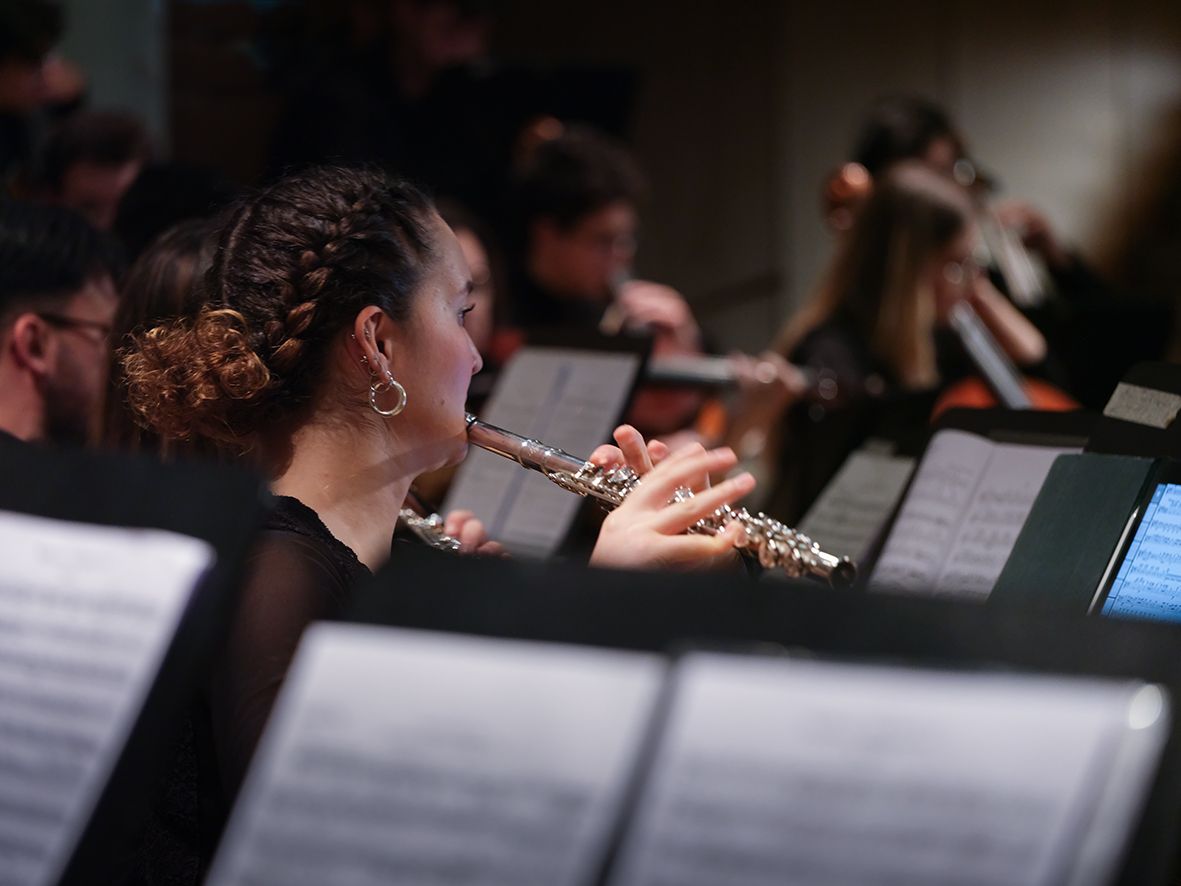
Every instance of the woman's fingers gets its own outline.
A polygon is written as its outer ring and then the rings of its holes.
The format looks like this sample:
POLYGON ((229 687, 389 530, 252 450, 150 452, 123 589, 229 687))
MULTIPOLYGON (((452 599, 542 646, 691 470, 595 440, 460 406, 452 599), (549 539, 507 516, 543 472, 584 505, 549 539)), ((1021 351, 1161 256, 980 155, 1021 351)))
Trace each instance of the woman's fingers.
POLYGON ((663 536, 662 547, 662 563, 669 568, 697 569, 702 567, 721 565, 726 555, 733 555, 734 549, 742 540, 745 531, 738 523, 730 522, 718 535, 705 535, 691 534, 668 536, 663 536))
POLYGON ((732 449, 724 448, 707 451, 696 445, 670 455, 629 495, 629 499, 636 498, 639 505, 651 507, 659 507, 667 503, 677 488, 684 487, 698 489, 706 485, 708 476, 712 473, 724 472, 737 463, 737 458, 732 449))
POLYGON ((592 452, 588 460, 593 464, 602 468, 616 467, 625 464, 641 476, 669 456, 669 447, 662 442, 654 440, 645 443, 643 436, 631 425, 622 425, 616 429, 614 436, 620 446, 605 444, 598 447, 592 452))
POLYGON ((487 542, 486 532, 481 521, 471 516, 460 528, 458 538, 461 544, 461 550, 465 552, 474 552, 487 542))
POLYGON ((618 427, 614 433, 614 437, 619 446, 628 466, 638 474, 642 476, 653 469, 653 460, 642 435, 634 427, 625 424, 618 427))
POLYGON ((662 510, 653 527, 659 531, 671 534, 683 532, 698 521, 712 514, 724 504, 728 504, 752 491, 756 484, 754 477, 749 473, 744 472, 698 494, 687 500, 670 505, 662 510))
POLYGON ((500 542, 492 541, 488 541, 478 546, 475 553, 486 556, 509 557, 508 553, 500 542))
POLYGON ((445 534, 454 537, 459 537, 462 529, 468 522, 474 518, 474 512, 464 509, 458 509, 447 514, 444 520, 443 530, 445 534))
POLYGON ((591 454, 588 459, 592 464, 602 468, 608 468, 618 466, 625 463, 625 458, 622 452, 618 447, 608 444, 603 444, 596 448, 591 454))
POLYGON ((459 541, 463 552, 484 552, 483 548, 492 543, 488 542, 486 531, 481 521, 476 519, 473 512, 465 509, 449 512, 444 519, 443 530, 445 534, 459 541))
POLYGON ((668 445, 661 441, 657 440, 650 440, 647 445, 649 456, 653 465, 659 464, 669 455, 670 449, 668 445))

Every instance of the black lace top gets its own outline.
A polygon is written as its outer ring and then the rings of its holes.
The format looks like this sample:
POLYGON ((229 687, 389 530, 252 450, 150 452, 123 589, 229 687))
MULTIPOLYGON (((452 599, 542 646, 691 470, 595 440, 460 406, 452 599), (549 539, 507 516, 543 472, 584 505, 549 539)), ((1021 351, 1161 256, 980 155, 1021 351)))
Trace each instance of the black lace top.
POLYGON ((338 616, 358 583, 371 575, 353 551, 332 535, 315 512, 295 498, 280 496, 253 557, 229 636, 226 650, 215 669, 211 695, 211 710, 219 761, 226 793, 232 796, 240 783, 304 630, 313 622, 338 616))
POLYGON ((292 497, 275 497, 275 506, 251 558, 224 648, 218 651, 208 684, 194 697, 170 772, 149 814, 127 876, 121 881, 128 886, 197 886, 207 873, 214 847, 303 633, 313 621, 338 616, 357 584, 371 574, 351 549, 333 536, 314 511, 292 497))

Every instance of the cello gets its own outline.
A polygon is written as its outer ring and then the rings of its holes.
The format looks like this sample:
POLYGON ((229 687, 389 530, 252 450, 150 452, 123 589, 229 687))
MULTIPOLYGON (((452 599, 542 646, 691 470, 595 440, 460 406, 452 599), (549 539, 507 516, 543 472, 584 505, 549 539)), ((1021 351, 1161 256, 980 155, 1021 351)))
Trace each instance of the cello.
MULTIPOLYGON (((932 414, 932 421, 946 410, 953 407, 1028 409, 1067 411, 1079 408, 1078 402, 1052 384, 1023 376, 973 306, 967 300, 961 300, 949 309, 948 322, 979 375, 953 384, 938 398, 932 414)), ((1035 303, 1041 296, 1028 256, 1012 232, 1004 230, 984 199, 993 184, 966 161, 960 161, 954 178, 971 196, 979 227, 1007 285, 1018 294, 1020 303, 1035 303)), ((835 170, 825 183, 822 199, 826 220, 839 234, 851 226, 853 216, 873 190, 873 181, 867 170, 858 163, 848 163, 835 170)))

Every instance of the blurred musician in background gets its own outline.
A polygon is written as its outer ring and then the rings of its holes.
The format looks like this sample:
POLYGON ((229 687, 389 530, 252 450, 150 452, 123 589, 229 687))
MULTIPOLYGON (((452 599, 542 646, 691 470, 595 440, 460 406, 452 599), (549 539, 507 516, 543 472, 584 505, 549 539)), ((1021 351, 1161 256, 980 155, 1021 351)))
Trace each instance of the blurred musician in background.
MULTIPOLYGON (((995 216, 1003 231, 1017 234, 1022 240, 1015 248, 1027 247, 1038 255, 1051 275, 1066 276, 1073 271, 1078 258, 1063 247, 1045 215, 1023 200, 1007 200, 992 206, 987 201, 996 183, 986 177, 969 158, 963 137, 943 108, 920 97, 903 95, 881 99, 871 109, 861 128, 853 153, 853 160, 867 172, 871 179, 878 179, 901 161, 917 161, 956 180, 980 200, 977 215, 995 216)), ((1017 278, 1004 253, 1005 245, 990 237, 987 245, 1004 275, 1004 283, 1024 291, 1010 294, 1019 299, 1036 300, 1041 296, 1028 290, 1038 282, 1017 278)), ((982 233, 993 233, 986 228, 982 233)))
MULTIPOLYGON (((132 336, 172 318, 194 316, 204 303, 202 279, 212 262, 219 226, 215 220, 191 219, 164 231, 132 264, 123 280, 121 301, 112 325, 109 381, 99 440, 102 446, 172 456, 178 454, 177 442, 162 439, 135 421, 127 400, 126 382, 118 351, 132 343, 132 336)), ((198 441, 190 441, 183 449, 188 454, 213 454, 213 448, 201 449, 198 441)))
POLYGON ((998 289, 1019 305, 1049 340, 1055 360, 1050 374, 1084 405, 1099 409, 1130 363, 1152 358, 1157 347, 1146 342, 1148 329, 1160 327, 1160 318, 1146 319, 1142 310, 1098 275, 1082 257, 1064 244, 1043 212, 1022 199, 993 200, 998 185, 969 158, 964 138, 944 108, 918 96, 900 95, 881 99, 871 107, 856 140, 852 163, 841 168, 825 186, 829 220, 839 231, 879 178, 900 162, 917 161, 956 180, 968 190, 973 202, 973 215, 982 235, 977 244, 977 260, 985 265, 998 289), (1097 335, 1107 344, 1099 353, 1085 344, 1097 335))
POLYGON ((98 421, 107 371, 108 340, 119 299, 115 282, 120 270, 115 245, 70 210, 4 199, 0 201, 0 432, 23 440, 76 445, 87 443, 98 421))
POLYGON ((455 234, 471 272, 473 281, 472 300, 475 307, 468 317, 466 327, 474 344, 486 363, 498 355, 497 335, 506 329, 504 297, 505 293, 503 254, 500 245, 485 222, 464 206, 452 200, 440 199, 437 204, 439 214, 455 234))
POLYGON ((122 200, 150 159, 152 152, 148 134, 139 119, 128 113, 108 111, 80 111, 53 127, 47 138, 41 157, 38 198, 68 207, 83 215, 92 225, 101 230, 112 230, 122 200))
POLYGON ((51 53, 64 32, 64 17, 60 4, 47 0, 6 0, 0 7, 0 192, 9 193, 16 184, 26 184, 34 164, 39 140, 37 130, 44 123, 40 116, 55 100, 55 70, 62 66, 51 53))
MULTIPOLYGON (((634 159, 619 145, 590 129, 574 128, 540 144, 525 161, 516 179, 514 203, 516 217, 511 293, 514 322, 525 331, 556 328, 598 330, 610 334, 625 332, 652 335, 654 356, 703 354, 701 331, 684 297, 669 286, 630 278, 636 250, 640 206, 647 187, 634 159)), ((644 433, 663 434, 678 430, 692 419, 702 400, 696 392, 681 390, 646 390, 638 395, 630 418, 644 433)))
POLYGON ((792 363, 823 376, 836 388, 828 406, 802 401, 790 413, 780 460, 781 474, 772 512, 780 519, 796 520, 847 456, 871 434, 900 435, 925 425, 940 388, 973 372, 958 341, 946 327, 953 307, 962 300, 970 305, 1006 354, 1020 367, 1035 367, 1046 358, 1046 342, 1036 327, 994 288, 972 259, 976 233, 972 200, 954 181, 919 162, 899 163, 878 182, 856 217, 814 299, 787 324, 777 347, 792 363))

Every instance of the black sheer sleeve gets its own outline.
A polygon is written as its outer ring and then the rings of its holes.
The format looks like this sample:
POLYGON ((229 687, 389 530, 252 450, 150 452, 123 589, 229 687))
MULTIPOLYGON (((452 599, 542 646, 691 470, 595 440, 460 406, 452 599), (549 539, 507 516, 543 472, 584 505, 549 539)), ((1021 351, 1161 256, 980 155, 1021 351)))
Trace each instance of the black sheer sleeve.
POLYGON ((215 668, 210 693, 213 737, 226 796, 233 797, 239 787, 303 633, 312 622, 338 615, 349 590, 349 581, 318 540, 290 532, 274 531, 266 532, 252 558, 224 653, 215 668))

